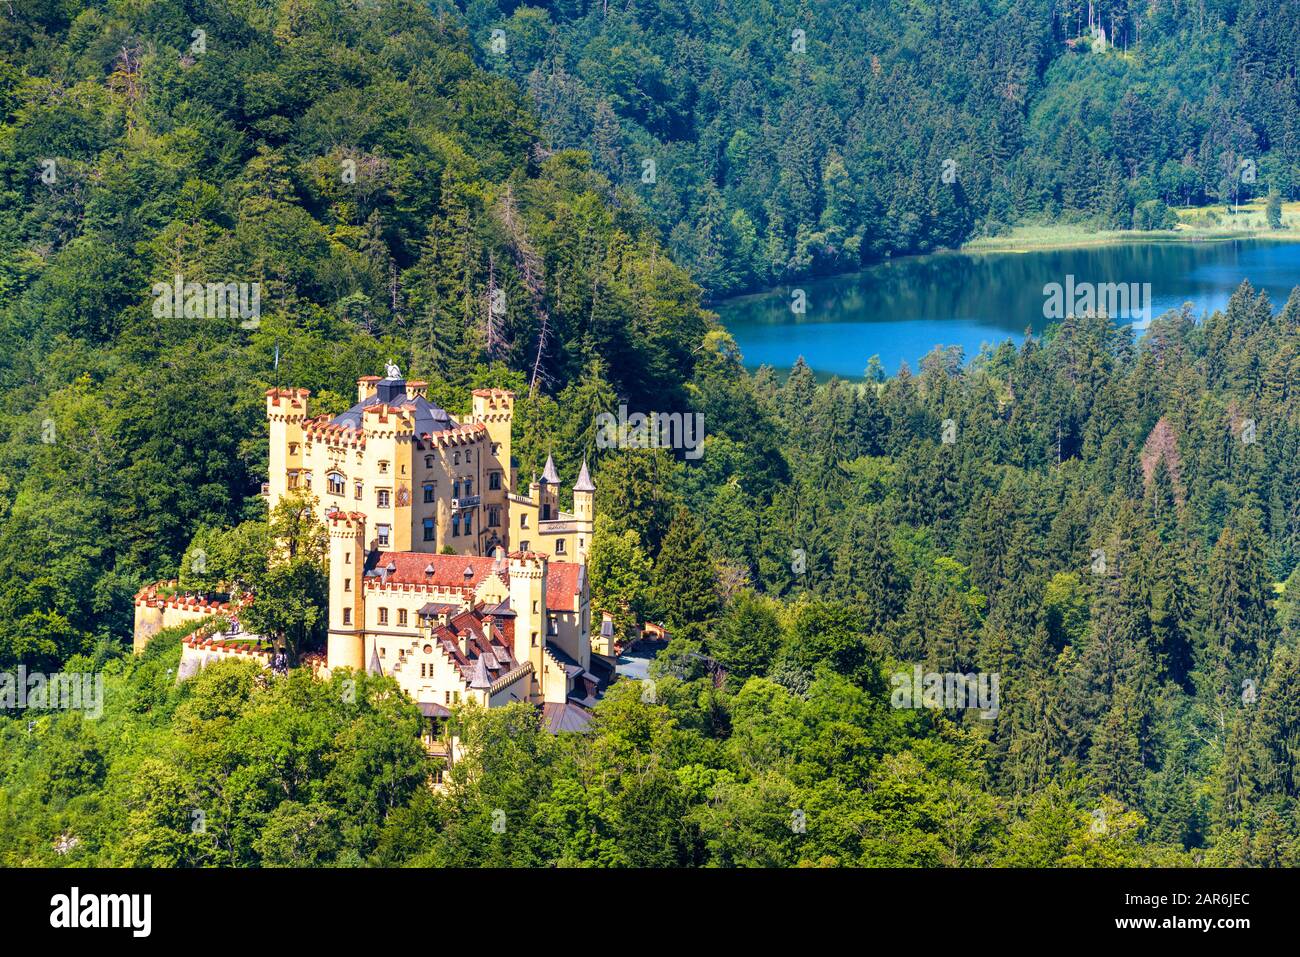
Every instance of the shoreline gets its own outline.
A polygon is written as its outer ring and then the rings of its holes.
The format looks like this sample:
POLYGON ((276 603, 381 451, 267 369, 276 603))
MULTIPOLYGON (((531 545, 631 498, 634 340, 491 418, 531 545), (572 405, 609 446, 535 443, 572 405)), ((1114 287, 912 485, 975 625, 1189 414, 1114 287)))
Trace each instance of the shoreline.
POLYGON ((1058 227, 1022 228, 1002 237, 986 237, 973 240, 950 251, 968 254, 997 253, 1025 253, 1122 244, 1222 242, 1235 240, 1286 241, 1300 242, 1300 230, 1284 228, 1278 229, 1265 228, 1225 229, 1190 227, 1181 229, 1144 231, 1132 230, 1087 231, 1080 229, 1077 234, 1066 233, 1040 237, 1034 235, 1035 229, 1054 230, 1058 227))

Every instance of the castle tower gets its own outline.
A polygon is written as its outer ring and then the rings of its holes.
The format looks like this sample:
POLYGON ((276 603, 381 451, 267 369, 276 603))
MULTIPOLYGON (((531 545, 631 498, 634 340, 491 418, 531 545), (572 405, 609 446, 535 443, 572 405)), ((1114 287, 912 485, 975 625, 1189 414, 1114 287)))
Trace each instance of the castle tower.
POLYGON ((511 444, 514 392, 501 389, 479 389, 472 392, 472 422, 482 422, 487 428, 490 452, 489 469, 499 469, 502 474, 502 502, 505 493, 516 489, 516 479, 512 469, 512 448, 511 444))
POLYGON ((578 528, 575 545, 575 553, 578 562, 585 564, 594 532, 594 501, 595 487, 590 477, 587 461, 585 457, 573 492, 574 514, 578 528))
POLYGON ((509 556, 509 572, 510 608, 516 615, 514 629, 514 656, 517 661, 531 661, 534 670, 532 696, 535 701, 542 700, 543 690, 542 681, 546 660, 545 647, 547 627, 546 592, 547 562, 545 556, 530 553, 516 552, 509 556))
POLYGON ((303 467, 303 424, 307 416, 309 389, 273 388, 266 391, 266 412, 269 426, 268 477, 268 505, 272 511, 290 488, 290 475, 296 476, 303 467))
POLYGON ((372 481, 374 496, 370 501, 377 533, 379 524, 388 525, 388 542, 380 548, 389 551, 409 551, 413 549, 412 508, 413 503, 415 424, 412 415, 402 408, 390 406, 386 403, 405 401, 407 384, 402 380, 385 379, 377 382, 377 393, 381 403, 365 407, 363 414, 363 427, 366 437, 366 454, 375 463, 372 481))
POLYGON ((346 667, 361 671, 365 667, 364 608, 364 569, 366 557, 365 516, 359 513, 333 512, 329 518, 329 607, 327 665, 330 669, 346 667))
POLYGON ((544 521, 556 519, 559 515, 558 492, 560 481, 556 467, 552 457, 549 453, 540 483, 540 520, 544 521))

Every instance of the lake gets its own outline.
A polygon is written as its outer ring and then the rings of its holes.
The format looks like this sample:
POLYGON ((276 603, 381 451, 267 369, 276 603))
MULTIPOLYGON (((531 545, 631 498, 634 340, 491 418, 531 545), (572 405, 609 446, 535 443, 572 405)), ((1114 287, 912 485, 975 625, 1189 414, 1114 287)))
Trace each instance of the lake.
POLYGON ((784 372, 801 354, 818 375, 861 378, 870 356, 878 354, 886 372, 893 374, 905 360, 915 372, 919 359, 938 345, 962 347, 968 359, 977 354, 982 344, 1022 340, 1027 326, 1038 332, 1053 321, 1044 317, 1045 284, 1085 283, 1149 283, 1153 317, 1191 302, 1198 316, 1222 307, 1243 278, 1267 292, 1279 308, 1300 281, 1300 242, 1231 240, 1218 242, 1144 242, 1019 253, 945 253, 892 260, 853 274, 805 280, 775 289, 719 302, 712 307, 737 341, 749 369, 766 363, 784 372), (796 314, 791 307, 795 289, 804 291, 805 313, 796 314))

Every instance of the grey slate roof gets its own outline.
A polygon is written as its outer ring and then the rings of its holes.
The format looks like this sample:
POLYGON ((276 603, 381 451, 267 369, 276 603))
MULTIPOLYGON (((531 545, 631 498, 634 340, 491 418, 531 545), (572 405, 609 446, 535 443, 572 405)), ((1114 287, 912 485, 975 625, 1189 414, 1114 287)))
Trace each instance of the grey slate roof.
POLYGON ((357 429, 362 427, 364 409, 384 404, 414 412, 415 431, 417 435, 447 430, 455 427, 449 414, 423 396, 407 397, 405 379, 384 379, 377 382, 375 394, 332 419, 331 424, 357 429))
POLYGON ((553 485, 559 485, 560 481, 556 467, 552 456, 548 453, 548 458, 546 462, 542 478, 543 482, 553 485))
POLYGON ((573 489, 574 491, 591 492, 595 492, 595 487, 590 477, 586 459, 584 458, 580 472, 576 483, 573 489))
POLYGON ((561 704, 548 702, 543 704, 543 718, 545 726, 550 733, 567 732, 582 732, 587 730, 592 720, 590 712, 580 706, 568 703, 561 704))

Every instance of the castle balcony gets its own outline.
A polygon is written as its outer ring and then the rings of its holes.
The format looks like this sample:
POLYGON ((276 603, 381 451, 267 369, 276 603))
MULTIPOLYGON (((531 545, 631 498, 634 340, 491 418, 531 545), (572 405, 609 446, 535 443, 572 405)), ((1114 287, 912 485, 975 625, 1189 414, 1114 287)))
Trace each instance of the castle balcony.
POLYGON ((467 509, 476 507, 480 504, 481 498, 478 494, 471 496, 465 496, 451 499, 451 508, 455 510, 467 509))

